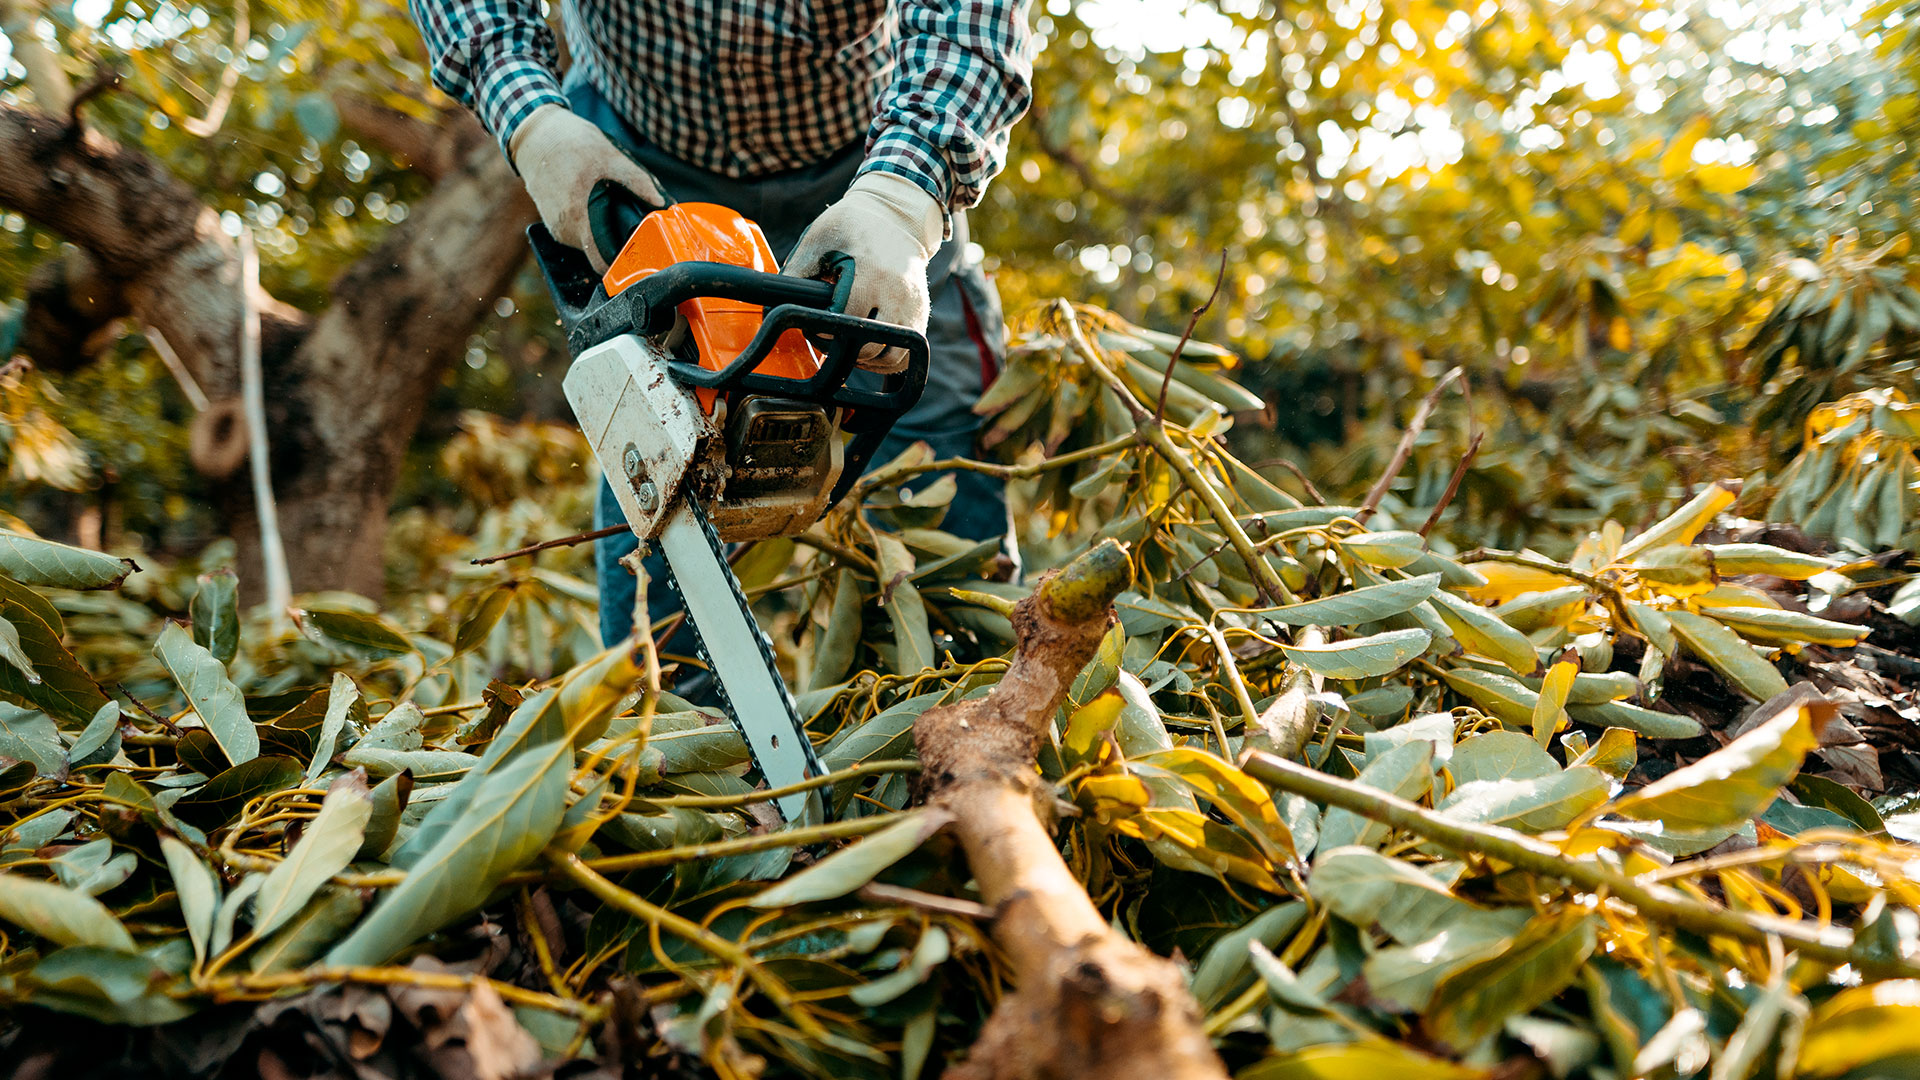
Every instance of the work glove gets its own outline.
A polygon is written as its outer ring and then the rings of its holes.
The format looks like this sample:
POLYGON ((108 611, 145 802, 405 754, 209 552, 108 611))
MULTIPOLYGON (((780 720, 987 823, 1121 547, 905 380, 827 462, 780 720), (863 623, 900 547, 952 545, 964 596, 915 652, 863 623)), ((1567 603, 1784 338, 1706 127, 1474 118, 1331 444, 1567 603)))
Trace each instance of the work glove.
MULTIPOLYGON (((829 271, 829 256, 836 252, 852 257, 854 278, 845 313, 902 326, 924 333, 929 319, 928 263, 942 242, 945 228, 941 205, 915 182, 895 174, 873 171, 859 175, 844 196, 819 216, 800 238, 782 273, 815 279, 829 271)), ((886 374, 896 373, 906 367, 905 351, 869 342, 857 359, 861 368, 886 374)))
POLYGON ((558 242, 584 251, 596 272, 603 273, 625 237, 604 238, 605 243, 616 250, 603 253, 593 234, 590 203, 597 188, 604 183, 622 187, 650 208, 661 208, 669 203, 656 179, 607 137, 599 127, 561 106, 548 103, 535 110, 514 133, 509 149, 514 163, 547 228, 558 242))

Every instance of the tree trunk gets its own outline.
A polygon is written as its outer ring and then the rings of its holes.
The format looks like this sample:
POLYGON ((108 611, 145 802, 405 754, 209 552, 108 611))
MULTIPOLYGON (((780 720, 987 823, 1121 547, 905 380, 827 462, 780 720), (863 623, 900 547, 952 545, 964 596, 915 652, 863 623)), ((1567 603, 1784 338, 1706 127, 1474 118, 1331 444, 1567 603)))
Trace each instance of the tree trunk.
MULTIPOLYGON (((409 442, 434 386, 512 278, 527 253, 522 232, 535 213, 515 175, 471 117, 450 111, 435 125, 355 100, 344 100, 344 120, 438 181, 430 195, 334 283, 328 308, 308 316, 255 289, 252 299, 262 314, 262 351, 275 493, 295 590, 344 589, 376 597, 383 593, 383 545, 388 504, 409 442)), ((243 296, 238 254, 211 207, 152 158, 61 117, 0 105, 0 202, 71 241, 81 252, 36 276, 26 346, 35 363, 56 369, 75 366, 101 347, 104 328, 123 315, 159 332, 216 405, 239 397, 238 353, 243 296)), ((254 593, 262 579, 252 495, 237 473, 217 486, 216 502, 243 552, 242 578, 254 593)))

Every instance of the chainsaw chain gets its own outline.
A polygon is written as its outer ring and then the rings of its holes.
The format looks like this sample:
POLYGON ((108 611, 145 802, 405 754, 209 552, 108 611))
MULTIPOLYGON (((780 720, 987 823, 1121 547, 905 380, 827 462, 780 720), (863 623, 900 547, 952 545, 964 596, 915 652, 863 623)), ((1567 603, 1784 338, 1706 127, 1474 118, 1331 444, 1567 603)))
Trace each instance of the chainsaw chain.
MULTIPOLYGON (((721 567, 736 604, 760 652, 762 661, 778 687, 783 705, 795 733, 802 741, 810 775, 817 776, 824 772, 803 720, 799 715, 797 704, 779 670, 773 645, 756 619, 728 559, 725 546, 713 528, 699 500, 688 495, 686 501, 702 531, 717 565, 721 567)), ((742 730, 738 711, 733 704, 724 682, 716 670, 697 622, 689 611, 683 623, 692 629, 697 643, 696 656, 707 664, 713 686, 729 719, 738 731, 742 730)), ((771 784, 751 742, 742 732, 742 740, 755 769, 771 784)), ((675 596, 681 595, 677 579, 670 567, 665 580, 675 596)))

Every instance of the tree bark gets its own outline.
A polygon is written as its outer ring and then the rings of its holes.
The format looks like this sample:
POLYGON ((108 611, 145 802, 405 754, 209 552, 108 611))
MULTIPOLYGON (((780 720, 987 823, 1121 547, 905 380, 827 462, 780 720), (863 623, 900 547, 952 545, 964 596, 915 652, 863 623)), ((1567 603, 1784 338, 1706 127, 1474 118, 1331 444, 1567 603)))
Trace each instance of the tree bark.
MULTIPOLYGON (((345 589, 376 597, 383 593, 383 546, 387 508, 404 454, 434 385, 510 281, 526 254, 522 232, 535 210, 502 156, 469 115, 443 112, 437 125, 354 100, 342 115, 376 141, 395 140, 395 152, 438 180, 431 194, 413 205, 411 215, 335 281, 329 306, 309 316, 258 292, 276 498, 296 590, 345 589)), ((28 346, 36 363, 55 369, 83 364, 113 321, 126 315, 161 332, 214 403, 238 397, 241 288, 238 253, 214 210, 152 157, 54 115, 0 105, 0 202, 71 241, 81 252, 36 276, 28 346)), ((248 491, 229 480, 214 495, 243 551, 243 582, 258 587, 258 532, 248 491)))
POLYGON ((1000 683, 984 698, 929 710, 914 723, 925 802, 948 810, 983 900, 996 911, 992 934, 1013 966, 1018 988, 999 1003, 964 1061, 947 1070, 946 1080, 1064 1080, 1077 1077, 1158 1080, 1225 1080, 1226 1074, 1202 1029, 1200 1014, 1178 967, 1111 929, 1058 853, 1047 824, 1053 819, 1053 792, 1034 771, 1036 752, 1077 674, 1093 656, 1114 618, 1110 600, 1129 583, 1130 569, 1124 550, 1110 540, 1057 574, 1048 574, 1011 615, 1018 637, 1017 657, 1000 683))

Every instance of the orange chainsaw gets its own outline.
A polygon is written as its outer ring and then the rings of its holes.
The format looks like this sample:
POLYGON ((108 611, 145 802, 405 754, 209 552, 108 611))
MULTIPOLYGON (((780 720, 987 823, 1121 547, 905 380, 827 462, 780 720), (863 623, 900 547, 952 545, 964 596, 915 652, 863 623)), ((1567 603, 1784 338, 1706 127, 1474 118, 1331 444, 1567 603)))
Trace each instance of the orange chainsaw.
MULTIPOLYGON (((772 788, 793 785, 821 771, 808 733, 727 560, 725 543, 796 534, 809 526, 844 495, 895 422, 918 400, 926 379, 929 349, 922 333, 844 312, 853 269, 843 258, 836 283, 783 276, 760 228, 740 214, 715 204, 681 203, 644 213, 628 199, 606 198, 604 188, 592 206, 593 231, 603 251, 618 249, 606 273, 597 277, 582 252, 560 244, 538 223, 528 235, 555 302, 573 358, 563 390, 636 537, 660 545, 718 688, 764 779, 772 788), (855 374, 857 354, 869 343, 903 350, 909 361, 897 375, 855 374)), ((825 814, 817 790, 775 800, 787 819, 819 821, 825 814)))

